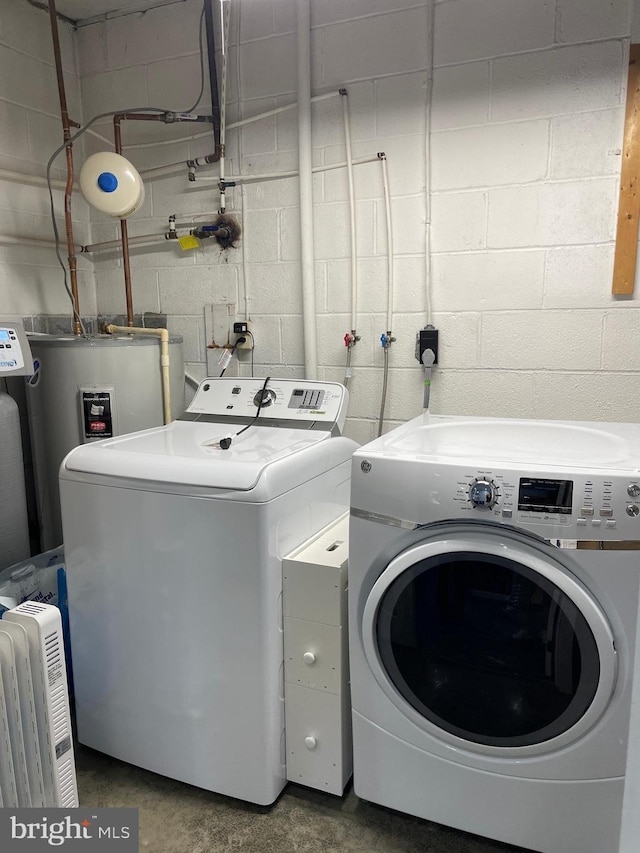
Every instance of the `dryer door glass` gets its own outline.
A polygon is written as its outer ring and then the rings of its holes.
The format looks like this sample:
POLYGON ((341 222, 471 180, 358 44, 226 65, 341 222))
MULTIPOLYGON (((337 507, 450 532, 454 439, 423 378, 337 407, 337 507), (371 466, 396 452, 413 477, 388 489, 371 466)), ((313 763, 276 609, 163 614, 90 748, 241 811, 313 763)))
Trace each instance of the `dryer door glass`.
POLYGON ((546 577, 515 561, 495 555, 460 551, 424 559, 403 571, 388 587, 378 606, 376 625, 377 646, 383 668, 397 690, 421 715, 445 731, 475 743, 506 747, 515 747, 541 743, 565 732, 581 719, 593 701, 601 677, 597 642, 583 614, 569 596, 546 577))

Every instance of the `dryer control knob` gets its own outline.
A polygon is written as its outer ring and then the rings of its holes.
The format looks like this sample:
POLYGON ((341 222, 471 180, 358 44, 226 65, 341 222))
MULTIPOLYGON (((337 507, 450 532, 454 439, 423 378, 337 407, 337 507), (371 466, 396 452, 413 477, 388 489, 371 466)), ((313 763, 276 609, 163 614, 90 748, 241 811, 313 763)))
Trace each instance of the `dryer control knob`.
POLYGON ((640 485, 635 483, 631 483, 627 488, 627 492, 630 497, 636 497, 640 496, 640 485))
POLYGON ((317 739, 312 736, 307 736, 304 741, 306 748, 311 751, 317 748, 317 739))
POLYGON ((640 514, 640 507, 636 504, 629 504, 626 508, 626 512, 629 516, 634 517, 638 517, 640 514))
POLYGON ((315 664, 316 660, 316 655, 313 653, 308 651, 303 654, 303 660, 306 665, 311 666, 315 664))
POLYGON ((485 480, 476 480, 471 485, 469 491, 469 499, 473 506, 487 508, 494 506, 497 500, 497 494, 495 485, 493 482, 485 480))

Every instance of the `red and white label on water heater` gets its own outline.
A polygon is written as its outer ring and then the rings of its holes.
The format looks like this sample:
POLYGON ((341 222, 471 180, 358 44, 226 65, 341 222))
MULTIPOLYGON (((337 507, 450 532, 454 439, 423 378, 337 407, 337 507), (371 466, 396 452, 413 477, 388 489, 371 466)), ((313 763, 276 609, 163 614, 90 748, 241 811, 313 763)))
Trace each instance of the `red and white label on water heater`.
POLYGON ((83 437, 84 442, 99 439, 113 437, 116 433, 114 419, 114 388, 79 388, 83 437))

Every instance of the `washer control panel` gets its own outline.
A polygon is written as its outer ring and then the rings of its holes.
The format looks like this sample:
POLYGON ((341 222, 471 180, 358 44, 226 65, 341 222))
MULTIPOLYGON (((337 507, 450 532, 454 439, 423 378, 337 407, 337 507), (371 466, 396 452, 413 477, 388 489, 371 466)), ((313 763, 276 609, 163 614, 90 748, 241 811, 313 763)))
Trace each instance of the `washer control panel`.
POLYGON ((259 409, 260 419, 283 422, 298 422, 308 427, 312 422, 329 431, 335 424, 342 430, 346 416, 349 392, 339 383, 310 380, 270 378, 266 384, 264 378, 208 378, 200 384, 186 413, 216 417, 239 418, 255 417, 259 409))
POLYGON ((448 509, 443 506, 443 517, 466 517, 491 518, 497 521, 510 521, 537 529, 539 525, 567 529, 567 538, 579 538, 580 534, 615 531, 613 538, 640 538, 640 473, 637 479, 622 476, 610 477, 548 476, 539 474, 532 476, 492 469, 488 470, 460 470, 455 482, 455 491, 448 509), (573 529, 576 537, 569 537, 569 529, 573 529))

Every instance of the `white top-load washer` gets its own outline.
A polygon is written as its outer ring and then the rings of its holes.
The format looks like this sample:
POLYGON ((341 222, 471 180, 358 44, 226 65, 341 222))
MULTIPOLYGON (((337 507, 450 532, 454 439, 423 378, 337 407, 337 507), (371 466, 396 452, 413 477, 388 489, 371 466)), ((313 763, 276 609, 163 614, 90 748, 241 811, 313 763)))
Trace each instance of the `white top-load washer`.
POLYGON ((183 418, 169 425, 77 447, 62 462, 60 477, 78 737, 81 743, 136 765, 203 788, 264 805, 273 802, 285 785, 281 558, 345 511, 349 503, 350 457, 358 445, 340 434, 346 414, 347 392, 340 384, 321 381, 226 378, 203 381, 183 418))
POLYGON ((353 460, 351 494, 349 608, 355 792, 364 799, 471 832, 547 853, 617 853, 626 773, 632 774, 637 792, 638 751, 627 767, 632 689, 639 670, 636 653, 640 568, 640 425, 429 416, 425 414, 356 451, 353 460))

